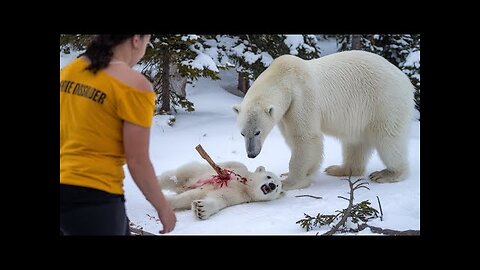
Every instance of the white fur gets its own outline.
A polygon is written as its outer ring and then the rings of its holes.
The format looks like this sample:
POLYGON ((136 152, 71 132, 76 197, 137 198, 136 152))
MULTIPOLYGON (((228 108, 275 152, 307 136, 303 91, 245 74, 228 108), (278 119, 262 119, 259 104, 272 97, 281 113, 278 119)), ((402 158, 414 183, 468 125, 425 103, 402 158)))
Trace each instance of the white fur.
POLYGON ((263 142, 276 123, 292 152, 289 165, 289 174, 283 183, 286 190, 309 187, 312 175, 318 169, 323 159, 323 134, 334 136, 341 141, 343 149, 343 164, 339 166, 331 166, 326 169, 327 174, 338 176, 359 175, 363 175, 368 159, 375 148, 387 169, 370 174, 370 179, 379 182, 393 182, 403 180, 408 173, 407 148, 407 139, 409 122, 412 118, 414 89, 408 78, 403 72, 383 58, 375 54, 361 51, 346 51, 311 60, 303 60, 295 56, 285 55, 278 58, 260 75, 248 91, 242 103, 233 107, 238 114, 237 122, 244 137, 248 156, 254 158, 260 153, 263 142))
POLYGON ((238 204, 250 202, 275 200, 285 193, 282 190, 282 183, 278 177, 274 174, 265 170, 263 166, 258 167, 255 172, 249 172, 246 166, 238 162, 228 162, 217 164, 223 169, 231 170, 243 177, 248 178, 245 184, 239 181, 236 176, 232 175, 232 179, 228 181, 227 185, 221 187, 209 184, 199 185, 199 180, 203 180, 211 178, 216 173, 210 165, 196 162, 192 162, 184 165, 175 170, 166 171, 157 177, 160 185, 163 189, 168 189, 176 192, 179 194, 166 197, 173 209, 191 209, 199 219, 206 219, 226 207, 238 204), (271 193, 264 194, 261 189, 261 185, 271 183, 275 184, 276 188, 271 193))

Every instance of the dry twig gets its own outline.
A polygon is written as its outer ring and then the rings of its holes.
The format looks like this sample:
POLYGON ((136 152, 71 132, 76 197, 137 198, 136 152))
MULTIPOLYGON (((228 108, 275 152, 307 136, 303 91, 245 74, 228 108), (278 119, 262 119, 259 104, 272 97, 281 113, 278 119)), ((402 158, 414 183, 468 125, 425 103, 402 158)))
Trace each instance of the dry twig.
POLYGON ((132 227, 130 227, 131 234, 134 235, 156 235, 145 231, 144 230, 132 227))
POLYGON ((307 195, 298 195, 294 197, 309 197, 317 199, 321 199, 323 198, 319 196, 307 195))
POLYGON ((420 235, 420 231, 418 230, 409 230, 401 231, 388 229, 384 229, 379 227, 369 225, 365 223, 361 225, 360 225, 357 231, 361 231, 367 228, 370 228, 373 233, 383 234, 391 236, 408 235, 420 235))
POLYGON ((380 220, 383 221, 383 213, 379 198, 380 197, 376 196, 377 198, 377 199, 379 206, 381 217, 380 215, 380 220))
POLYGON ((129 224, 130 234, 133 235, 137 236, 138 235, 155 235, 153 234, 143 230, 143 227, 137 225, 130 221, 129 220, 129 224))

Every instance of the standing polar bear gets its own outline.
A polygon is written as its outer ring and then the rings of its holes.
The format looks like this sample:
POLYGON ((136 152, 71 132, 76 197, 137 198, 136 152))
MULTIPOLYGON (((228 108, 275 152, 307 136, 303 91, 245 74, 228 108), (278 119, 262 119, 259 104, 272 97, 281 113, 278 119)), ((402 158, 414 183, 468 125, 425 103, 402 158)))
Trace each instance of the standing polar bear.
POLYGON ((276 199, 284 195, 282 188, 282 183, 278 177, 271 172, 265 170, 264 166, 260 166, 253 172, 248 171, 247 167, 241 163, 232 161, 218 164, 220 167, 228 172, 230 176, 229 180, 223 181, 218 177, 215 177, 216 173, 210 165, 194 162, 188 163, 175 170, 167 171, 156 177, 162 188, 174 191, 179 194, 166 197, 173 209, 191 209, 199 219, 206 219, 226 207, 243 203, 259 201, 267 201, 276 199))
POLYGON ((343 150, 343 164, 328 167, 325 171, 331 176, 343 176, 364 174, 366 163, 375 148, 387 169, 374 172, 369 175, 370 179, 377 182, 395 182, 404 179, 408 173, 407 148, 408 130, 414 107, 414 89, 408 77, 399 69, 382 57, 372 53, 361 51, 344 51, 312 60, 303 60, 295 56, 285 55, 277 58, 255 81, 245 96, 241 104, 233 107, 238 115, 237 122, 245 141, 246 150, 249 158, 255 158, 261 151, 263 142, 273 127, 277 124, 291 151, 288 176, 283 182, 284 190, 304 188, 311 184, 312 176, 318 169, 323 159, 323 134, 334 136, 341 141, 343 150))

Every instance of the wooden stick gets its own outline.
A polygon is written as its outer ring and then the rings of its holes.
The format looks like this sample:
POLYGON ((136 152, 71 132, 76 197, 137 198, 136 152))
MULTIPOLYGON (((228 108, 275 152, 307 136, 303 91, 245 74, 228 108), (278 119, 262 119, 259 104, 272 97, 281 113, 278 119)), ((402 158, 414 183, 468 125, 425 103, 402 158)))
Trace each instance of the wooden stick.
POLYGON ((195 148, 199 153, 201 157, 207 161, 210 165, 217 173, 220 177, 226 177, 223 172, 221 168, 215 163, 203 148, 199 143, 195 148))

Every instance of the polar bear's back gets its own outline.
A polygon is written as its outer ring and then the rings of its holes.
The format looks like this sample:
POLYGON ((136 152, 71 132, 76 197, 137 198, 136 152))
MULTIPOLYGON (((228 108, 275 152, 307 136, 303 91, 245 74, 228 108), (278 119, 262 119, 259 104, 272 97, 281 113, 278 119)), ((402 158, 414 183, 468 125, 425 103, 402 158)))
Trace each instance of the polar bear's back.
POLYGON ((329 55, 316 59, 305 61, 307 69, 312 77, 312 82, 317 83, 316 88, 324 94, 334 91, 342 93, 347 98, 352 98, 361 97, 367 95, 374 95, 378 98, 394 94, 405 99, 413 98, 414 89, 407 76, 398 68, 379 55, 363 51, 346 51, 329 55), (322 92, 327 90, 327 93, 322 92))
POLYGON ((372 53, 361 51, 345 51, 316 59, 305 61, 305 70, 309 75, 309 84, 304 87, 312 92, 315 102, 313 111, 321 116, 321 123, 322 129, 325 133, 342 137, 348 136, 357 137, 367 129, 390 129, 397 125, 405 125, 411 118, 414 102, 413 94, 415 90, 409 79, 402 71, 382 57, 372 53))

